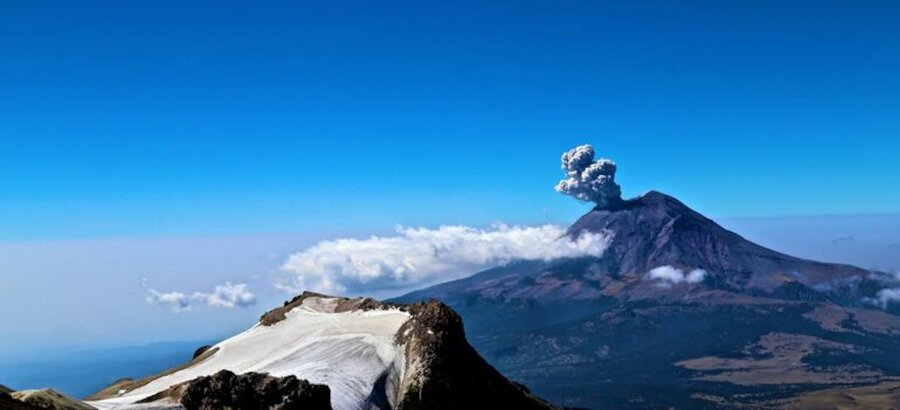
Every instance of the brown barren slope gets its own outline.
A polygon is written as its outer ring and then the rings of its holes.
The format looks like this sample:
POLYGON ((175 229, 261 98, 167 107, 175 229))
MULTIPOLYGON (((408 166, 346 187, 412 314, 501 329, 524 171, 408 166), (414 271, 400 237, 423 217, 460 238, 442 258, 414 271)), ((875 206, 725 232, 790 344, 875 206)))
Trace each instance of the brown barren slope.
POLYGON ((840 389, 829 389, 808 393, 786 402, 784 408, 795 410, 873 410, 900 409, 900 381, 893 381, 870 386, 840 389))
POLYGON ((198 356, 188 362, 160 373, 138 379, 131 379, 127 378, 118 380, 109 386, 87 397, 86 400, 91 401, 97 401, 115 397, 120 395, 124 391, 130 391, 141 387, 148 384, 152 381, 190 367, 194 365, 202 362, 217 352, 217 348, 208 349, 198 356))

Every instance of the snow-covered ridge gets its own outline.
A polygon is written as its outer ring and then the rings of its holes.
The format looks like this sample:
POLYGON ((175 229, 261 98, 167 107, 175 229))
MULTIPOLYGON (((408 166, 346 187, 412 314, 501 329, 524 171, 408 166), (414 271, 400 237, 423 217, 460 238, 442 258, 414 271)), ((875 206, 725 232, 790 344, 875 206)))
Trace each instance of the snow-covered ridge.
POLYGON ((360 308, 347 308, 347 301, 364 301, 313 295, 306 295, 292 304, 286 304, 282 311, 283 318, 272 323, 259 323, 251 328, 212 347, 210 356, 186 368, 158 378, 134 390, 122 392, 119 396, 89 403, 101 409, 118 409, 137 408, 130 405, 178 384, 225 369, 235 373, 258 372, 280 377, 290 375, 318 384, 330 386, 332 406, 337 410, 365 408, 382 405, 393 407, 397 386, 405 366, 404 347, 396 336, 399 330, 411 317, 409 313, 388 305, 360 308))

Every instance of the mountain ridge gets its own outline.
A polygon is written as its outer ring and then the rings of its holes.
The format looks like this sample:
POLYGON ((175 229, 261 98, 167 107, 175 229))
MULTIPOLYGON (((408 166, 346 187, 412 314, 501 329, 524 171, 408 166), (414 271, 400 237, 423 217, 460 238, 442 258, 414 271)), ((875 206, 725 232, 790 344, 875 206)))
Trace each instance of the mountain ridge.
POLYGON ((522 386, 508 380, 479 356, 467 341, 461 317, 439 300, 410 304, 385 303, 369 298, 345 298, 305 292, 263 315, 258 323, 246 331, 213 346, 186 364, 139 381, 115 384, 94 395, 89 403, 101 409, 124 409, 156 404, 178 408, 178 402, 186 403, 183 395, 192 391, 218 391, 209 387, 244 380, 262 380, 271 385, 280 385, 294 380, 264 378, 261 373, 276 377, 294 376, 306 382, 329 386, 334 409, 404 409, 502 408, 507 404, 517 408, 539 410, 556 408, 532 394, 522 386), (226 369, 234 373, 221 375, 212 381, 207 377, 226 369))

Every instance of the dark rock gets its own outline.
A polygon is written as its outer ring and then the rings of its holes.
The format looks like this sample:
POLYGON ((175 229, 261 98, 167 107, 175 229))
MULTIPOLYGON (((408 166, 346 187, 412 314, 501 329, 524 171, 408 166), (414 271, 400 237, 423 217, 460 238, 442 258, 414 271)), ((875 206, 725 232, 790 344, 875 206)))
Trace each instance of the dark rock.
MULTIPOLYGON (((356 310, 397 309, 409 312, 412 317, 396 333, 396 343, 405 345, 405 371, 398 390, 393 392, 383 391, 374 392, 370 401, 376 407, 386 407, 390 401, 387 396, 396 397, 393 408, 400 410, 415 410, 419 409, 438 410, 503 408, 530 409, 553 409, 551 405, 534 396, 523 386, 508 380, 484 360, 467 341, 461 317, 445 304, 435 300, 410 305, 378 301, 371 298, 338 298, 311 292, 304 292, 279 308, 264 314, 261 320, 262 325, 272 325, 284 319, 286 313, 312 297, 337 299, 335 313, 356 310)), ((385 387, 381 384, 377 384, 376 391, 385 387)))
POLYGON ((204 345, 206 346, 202 346, 195 350, 195 351, 192 356, 192 360, 196 359, 202 355, 211 348, 213 347, 209 345, 204 345))
MULTIPOLYGON (((283 306, 271 310, 263 314, 260 319, 260 324, 264 326, 271 326, 285 319, 286 313, 301 305, 307 298, 335 298, 332 296, 324 295, 316 292, 304 291, 304 292, 288 301, 284 302, 283 306)), ((352 299, 346 298, 340 298, 336 307, 335 312, 343 312, 355 310, 370 310, 390 308, 406 309, 405 305, 380 301, 370 298, 357 297, 352 299)))
POLYGON ((237 375, 225 369, 213 375, 197 378, 187 384, 180 399, 181 405, 189 410, 330 410, 330 390, 327 386, 312 384, 305 380, 300 380, 293 376, 275 377, 259 373, 248 373, 237 375))
POLYGON ((40 410, 40 408, 20 401, 13 398, 9 393, 10 392, 0 391, 0 410, 40 410))
POLYGON ((467 341, 461 317, 446 305, 436 300, 409 305, 412 318, 397 333, 398 342, 406 345, 406 374, 395 409, 399 410, 484 409, 553 409, 551 405, 534 396, 523 386, 508 380, 484 360, 467 341))

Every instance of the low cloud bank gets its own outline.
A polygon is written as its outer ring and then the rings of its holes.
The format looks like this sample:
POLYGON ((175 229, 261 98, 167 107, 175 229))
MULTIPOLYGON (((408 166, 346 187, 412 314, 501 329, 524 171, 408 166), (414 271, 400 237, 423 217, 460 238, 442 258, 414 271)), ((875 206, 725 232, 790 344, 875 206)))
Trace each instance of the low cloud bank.
POLYGON ((488 230, 462 226, 442 226, 436 229, 399 227, 396 236, 374 236, 367 239, 340 239, 323 241, 307 249, 290 256, 282 268, 291 276, 280 287, 288 291, 311 290, 329 293, 409 289, 416 286, 460 278, 484 269, 518 260, 550 260, 569 257, 600 256, 607 249, 611 237, 609 233, 585 233, 575 239, 566 236, 566 227, 546 225, 536 227, 495 225, 488 230))
POLYGON ((900 288, 890 288, 886 289, 883 289, 878 292, 876 298, 877 303, 884 308, 886 308, 888 304, 900 302, 900 288))
POLYGON ((892 275, 880 275, 874 278, 891 287, 886 288, 879 291, 874 298, 868 298, 864 300, 867 302, 878 305, 885 309, 892 303, 900 303, 900 276, 900 272, 897 272, 892 275))
POLYGON ((148 290, 147 303, 163 306, 175 312, 187 311, 198 305, 214 308, 223 308, 246 307, 255 304, 257 298, 249 289, 247 284, 234 284, 227 282, 222 285, 217 285, 211 293, 195 292, 189 295, 181 292, 160 292, 147 286, 148 281, 144 280, 144 287, 148 290))
POLYGON ((693 284, 704 282, 703 281, 708 273, 704 269, 694 269, 688 272, 676 268, 670 265, 665 265, 653 269, 648 272, 648 278, 652 280, 658 280, 662 286, 669 286, 682 283, 693 284))

